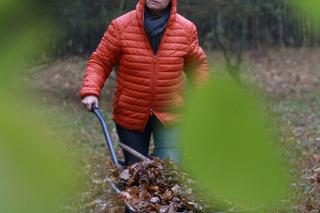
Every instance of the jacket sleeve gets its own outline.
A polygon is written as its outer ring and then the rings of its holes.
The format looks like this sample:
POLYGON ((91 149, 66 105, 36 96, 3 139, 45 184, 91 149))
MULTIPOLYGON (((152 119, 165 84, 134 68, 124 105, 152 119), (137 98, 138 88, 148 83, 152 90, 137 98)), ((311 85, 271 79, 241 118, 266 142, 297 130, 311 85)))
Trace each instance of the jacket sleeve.
POLYGON ((185 57, 184 69, 187 77, 190 82, 196 87, 199 87, 203 85, 208 81, 210 77, 208 61, 207 62, 207 57, 202 48, 199 46, 198 35, 195 25, 193 25, 190 37, 190 41, 188 54, 185 57))
POLYGON ((100 91, 104 85, 105 80, 107 79, 111 72, 115 63, 119 60, 121 49, 119 43, 119 29, 118 31, 116 20, 113 20, 106 31, 97 48, 91 55, 87 63, 86 71, 85 71, 80 92, 80 98, 82 98, 89 95, 93 95, 99 97, 100 95, 100 91))

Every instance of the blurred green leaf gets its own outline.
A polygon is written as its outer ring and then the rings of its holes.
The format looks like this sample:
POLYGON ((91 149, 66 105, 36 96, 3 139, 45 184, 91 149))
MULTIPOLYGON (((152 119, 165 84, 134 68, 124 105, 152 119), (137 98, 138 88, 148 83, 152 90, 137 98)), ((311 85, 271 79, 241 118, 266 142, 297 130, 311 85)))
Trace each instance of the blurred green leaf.
POLYGON ((40 32, 37 30, 30 30, 21 34, 15 35, 11 35, 10 39, 8 40, 6 45, 3 45, 3 49, 0 52, 0 60, 1 58, 0 67, 1 71, 0 76, 0 82, 2 83, 1 87, 5 87, 4 83, 5 84, 11 83, 8 80, 12 78, 12 76, 19 74, 23 71, 23 65, 27 60, 31 58, 33 54, 37 51, 39 47, 37 41, 38 37, 36 35, 40 32))
POLYGON ((74 176, 73 178, 75 162, 71 158, 67 157, 65 151, 69 149, 67 144, 63 144, 60 140, 46 133, 50 128, 45 122, 46 118, 42 116, 35 110, 40 107, 35 105, 35 103, 29 99, 28 95, 24 89, 23 81, 17 77, 24 71, 23 65, 30 60, 37 51, 43 50, 44 46, 40 39, 41 31, 41 26, 32 21, 35 17, 28 14, 36 14, 36 11, 32 11, 22 6, 28 3, 24 1, 12 1, 0 0, 0 22, 3 27, 3 31, 0 36, 2 47, 0 53, 0 130, 0 212, 12 213, 25 212, 25 213, 62 212, 67 198, 70 194, 77 186, 77 182, 74 176))
POLYGON ((0 173, 0 212, 58 212, 59 206, 62 207, 67 196, 76 185, 76 181, 72 175, 74 173, 72 160, 66 157, 64 153, 65 146, 55 138, 44 133, 48 128, 41 122, 42 118, 30 107, 30 103, 24 102, 17 102, 8 94, 1 93, 2 101, 0 105, 0 173))
POLYGON ((303 9, 307 12, 308 15, 312 15, 314 17, 318 19, 320 18, 320 1, 316 0, 302 0, 304 1, 298 0, 287 0, 287 3, 290 4, 295 5, 303 9))
POLYGON ((16 5, 19 1, 20 0, 0 0, 0 14, 1 16, 2 12, 8 10, 8 8, 11 8, 16 5))
POLYGON ((262 205, 267 205, 284 197, 287 193, 289 183, 287 170, 279 156, 279 152, 274 144, 275 136, 269 132, 272 130, 266 128, 270 126, 259 112, 259 108, 257 102, 253 96, 249 95, 248 91, 236 85, 233 81, 225 79, 216 79, 205 88, 197 92, 190 98, 184 119, 182 137, 183 148, 186 168, 190 168, 191 173, 198 179, 203 186, 209 190, 212 194, 240 204, 243 208, 258 207, 262 205))

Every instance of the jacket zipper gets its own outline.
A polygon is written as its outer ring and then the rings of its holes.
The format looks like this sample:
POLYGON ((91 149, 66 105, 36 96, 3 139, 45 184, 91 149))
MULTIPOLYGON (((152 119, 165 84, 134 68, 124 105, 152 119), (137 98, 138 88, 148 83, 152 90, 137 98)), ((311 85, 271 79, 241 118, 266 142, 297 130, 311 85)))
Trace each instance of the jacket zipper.
POLYGON ((151 100, 150 115, 153 115, 154 113, 154 97, 155 79, 156 65, 158 61, 158 52, 161 48, 163 41, 168 30, 168 26, 167 26, 164 32, 160 41, 160 43, 157 52, 155 53, 152 51, 153 49, 147 36, 144 30, 144 33, 145 37, 147 40, 149 44, 149 49, 150 47, 152 54, 153 52, 153 66, 152 79, 152 83, 151 88, 152 86, 151 100))
MULTIPOLYGON (((148 38, 146 33, 144 29, 144 10, 143 13, 142 24, 143 32, 144 36, 148 44, 149 48, 153 55, 153 64, 151 88, 151 100, 150 111, 150 115, 153 115, 154 113, 154 97, 155 79, 156 66, 158 59, 158 55, 157 57, 158 51, 159 51, 164 39, 166 32, 167 34, 170 18, 170 17, 169 17, 167 25, 165 30, 162 35, 159 46, 157 52, 153 52, 153 49, 150 43, 149 38, 148 38)), ((171 14, 169 15, 171 16, 171 14)))
POLYGON ((153 67, 152 78, 152 82, 151 86, 152 88, 151 98, 151 102, 150 115, 153 115, 154 112, 153 111, 154 105, 153 107, 154 101, 154 97, 155 91, 154 93, 155 85, 155 76, 156 66, 157 60, 157 56, 155 53, 153 56, 153 67))

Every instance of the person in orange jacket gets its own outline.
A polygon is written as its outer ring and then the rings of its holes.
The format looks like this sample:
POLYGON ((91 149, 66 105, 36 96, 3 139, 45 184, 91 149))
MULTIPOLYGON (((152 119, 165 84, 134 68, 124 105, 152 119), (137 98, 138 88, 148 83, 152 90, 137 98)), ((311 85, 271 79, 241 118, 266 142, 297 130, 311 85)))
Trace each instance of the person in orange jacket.
MULTIPOLYGON (((96 50, 92 54, 87 64, 87 68, 84 75, 80 95, 83 104, 89 112, 94 104, 98 108, 100 91, 113 68, 115 64, 119 63, 119 68, 116 83, 116 89, 113 99, 112 119, 115 123, 117 132, 121 142, 131 147, 144 155, 148 157, 150 140, 152 134, 155 146, 154 154, 162 158, 168 158, 179 163, 178 127, 174 125, 180 120, 178 109, 184 104, 184 75, 188 78, 193 85, 198 86, 206 82, 209 78, 209 71, 207 58, 203 50, 199 45, 196 27, 193 23, 177 13, 177 0, 139 0, 135 9, 113 20, 109 26, 96 50)), ((126 166, 134 163, 139 160, 124 150, 126 166)))

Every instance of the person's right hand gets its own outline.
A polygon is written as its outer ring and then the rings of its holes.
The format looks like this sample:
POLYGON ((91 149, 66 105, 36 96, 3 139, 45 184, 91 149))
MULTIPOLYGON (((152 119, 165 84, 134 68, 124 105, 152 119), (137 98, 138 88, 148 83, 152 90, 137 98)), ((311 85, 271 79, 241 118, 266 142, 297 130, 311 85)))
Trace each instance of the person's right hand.
POLYGON ((98 105, 98 97, 94 96, 85 96, 82 100, 81 102, 90 113, 91 111, 92 106, 100 107, 98 105))

